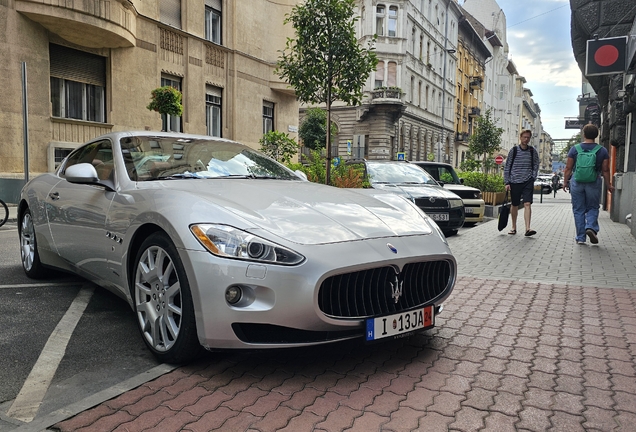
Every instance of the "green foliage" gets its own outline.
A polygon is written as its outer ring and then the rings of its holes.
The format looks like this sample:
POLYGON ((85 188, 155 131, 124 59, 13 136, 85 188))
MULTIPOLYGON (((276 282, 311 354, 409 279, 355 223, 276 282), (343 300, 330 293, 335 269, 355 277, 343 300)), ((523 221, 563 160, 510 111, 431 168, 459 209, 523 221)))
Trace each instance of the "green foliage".
POLYGON ((464 185, 476 188, 483 192, 501 192, 505 191, 505 186, 503 176, 496 174, 489 174, 471 171, 460 171, 457 173, 460 178, 464 179, 464 185))
POLYGON ((303 103, 326 103, 328 108, 333 101, 340 100, 350 105, 360 105, 363 94, 362 89, 370 74, 376 68, 377 60, 373 46, 375 39, 365 48, 361 47, 356 36, 355 29, 358 17, 354 17, 355 0, 307 0, 293 8, 291 13, 287 15, 284 24, 291 23, 295 30, 295 39, 288 38, 285 50, 281 52, 275 72, 295 89, 297 98, 303 103))
POLYGON ((469 150, 474 155, 480 155, 482 159, 483 171, 487 173, 487 158, 501 149, 501 136, 504 130, 501 128, 495 126, 494 119, 491 119, 492 111, 493 110, 489 109, 483 115, 477 118, 477 123, 475 131, 469 138, 469 150))
POLYGON ((454 183, 455 181, 453 177, 450 173, 446 172, 445 172, 440 175, 440 181, 444 182, 445 183, 454 183))
POLYGON ((482 164, 481 161, 475 160, 473 156, 469 153, 466 158, 460 165, 460 169, 463 171, 472 172, 477 171, 481 168, 482 164))
POLYGON ((182 93, 178 90, 171 86, 162 86, 151 91, 151 101, 147 107, 148 110, 159 112, 161 114, 165 114, 175 116, 181 116, 183 112, 182 97, 182 93))
POLYGON ((287 134, 279 131, 269 131, 258 141, 261 144, 260 151, 272 158, 284 164, 290 162, 293 157, 297 155, 299 147, 298 143, 287 134))
MULTIPOLYGON (((349 165, 343 163, 336 166, 332 164, 331 169, 331 174, 330 185, 343 188, 356 188, 371 187, 368 181, 364 176, 364 164, 353 164, 349 165)), ((313 150, 309 159, 309 164, 305 165, 301 163, 288 163, 287 167, 293 170, 299 170, 305 173, 309 181, 319 183, 325 183, 326 173, 326 159, 321 155, 319 151, 313 150)))
MULTIPOLYGON (((320 108, 311 108, 306 111, 305 117, 300 125, 298 133, 299 137, 303 142, 304 146, 314 150, 318 150, 326 147, 326 111, 320 108)), ((336 126, 332 124, 331 131, 332 141, 337 132, 336 126)))

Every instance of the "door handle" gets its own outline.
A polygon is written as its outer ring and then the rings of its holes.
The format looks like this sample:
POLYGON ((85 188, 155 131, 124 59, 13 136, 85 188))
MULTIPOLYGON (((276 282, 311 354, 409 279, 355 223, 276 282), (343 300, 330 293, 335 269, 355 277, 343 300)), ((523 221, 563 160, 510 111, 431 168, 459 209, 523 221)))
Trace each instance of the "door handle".
POLYGON ((57 192, 51 192, 50 194, 49 192, 49 196, 52 200, 56 200, 59 199, 59 193, 57 192))

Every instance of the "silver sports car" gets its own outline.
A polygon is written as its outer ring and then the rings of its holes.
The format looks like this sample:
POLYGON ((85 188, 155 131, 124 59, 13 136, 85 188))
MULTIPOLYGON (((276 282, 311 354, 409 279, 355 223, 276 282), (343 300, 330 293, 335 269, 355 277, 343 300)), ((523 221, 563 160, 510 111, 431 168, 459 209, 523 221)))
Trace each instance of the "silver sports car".
POLYGON ((262 154, 236 142, 205 136, 149 132, 122 132, 103 135, 75 149, 54 173, 41 175, 24 185, 19 206, 19 229, 23 267, 28 277, 44 277, 49 269, 67 270, 86 278, 129 301, 145 343, 162 362, 179 363, 193 359, 202 348, 265 348, 316 344, 355 338, 370 342, 407 335, 435 326, 435 318, 456 282, 456 262, 438 226, 412 203, 396 194, 370 189, 340 189, 308 182, 298 174, 262 154))

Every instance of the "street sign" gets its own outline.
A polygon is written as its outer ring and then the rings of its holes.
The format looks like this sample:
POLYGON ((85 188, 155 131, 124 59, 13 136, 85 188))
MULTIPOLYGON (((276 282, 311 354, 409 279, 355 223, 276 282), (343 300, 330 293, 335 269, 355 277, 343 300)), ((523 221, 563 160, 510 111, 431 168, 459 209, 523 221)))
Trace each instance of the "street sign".
POLYGON ((336 168, 337 167, 340 165, 340 157, 334 157, 333 160, 333 164, 336 168))
POLYGON ((585 76, 605 75, 625 72, 627 68, 626 53, 628 36, 622 36, 620 37, 606 38, 587 41, 585 73, 585 76))
POLYGON ((352 144, 351 140, 347 140, 347 155, 351 155, 352 153, 352 144))
POLYGON ((405 159, 405 152, 398 152, 397 155, 397 160, 402 161, 406 160, 405 159))
POLYGON ((501 165, 503 163, 504 159, 502 155, 498 155, 497 157, 496 155, 495 162, 497 165, 501 165))

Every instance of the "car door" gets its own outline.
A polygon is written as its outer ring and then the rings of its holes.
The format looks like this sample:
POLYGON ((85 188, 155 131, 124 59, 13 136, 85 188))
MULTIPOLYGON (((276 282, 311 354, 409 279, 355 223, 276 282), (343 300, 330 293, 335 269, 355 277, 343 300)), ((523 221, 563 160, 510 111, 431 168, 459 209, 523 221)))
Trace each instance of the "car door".
POLYGON ((100 180, 108 180, 113 174, 112 144, 107 140, 87 144, 71 153, 60 171, 61 181, 51 190, 47 199, 47 215, 53 240, 60 257, 82 270, 101 278, 107 273, 106 252, 110 240, 105 236, 105 221, 115 193, 100 185, 73 184, 65 180, 64 173, 68 167, 78 163, 90 163, 94 165, 100 180))

